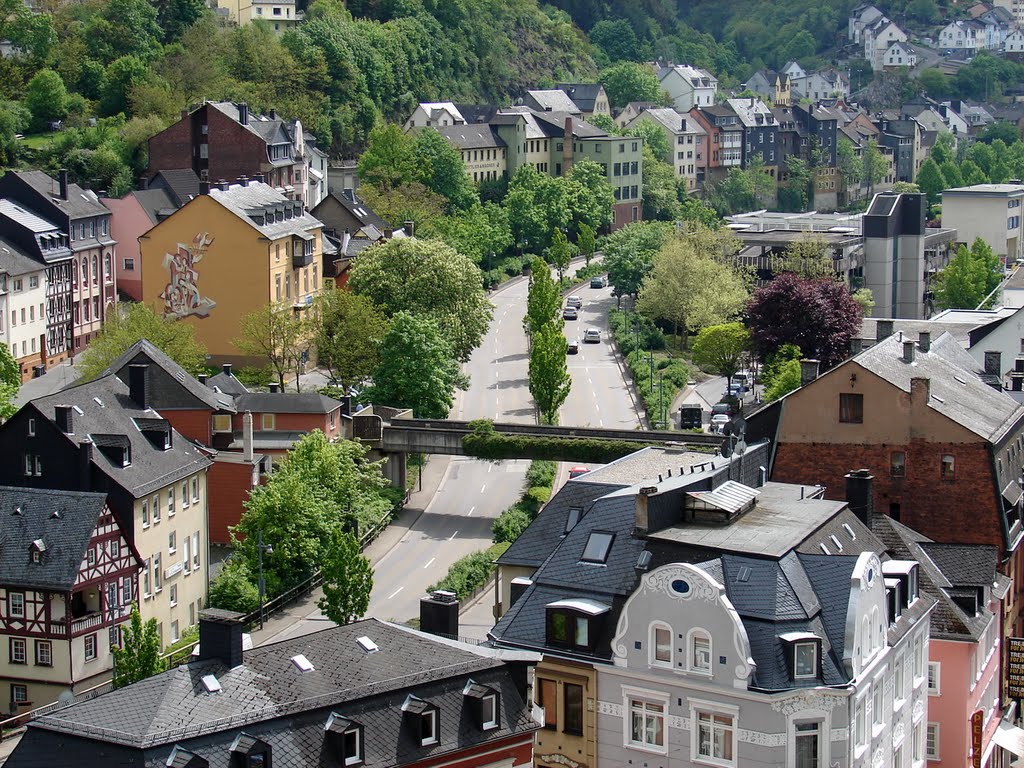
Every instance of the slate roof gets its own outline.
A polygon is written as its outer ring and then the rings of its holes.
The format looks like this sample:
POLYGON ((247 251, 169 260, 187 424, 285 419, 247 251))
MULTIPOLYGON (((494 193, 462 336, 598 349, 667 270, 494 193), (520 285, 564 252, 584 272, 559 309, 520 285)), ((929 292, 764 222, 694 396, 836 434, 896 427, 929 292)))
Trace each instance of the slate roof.
POLYGON ((27 171, 8 171, 32 188, 40 195, 48 199, 53 206, 72 219, 105 215, 110 216, 110 211, 100 201, 95 192, 82 189, 79 185, 69 182, 68 187, 68 200, 61 199, 59 195, 60 186, 58 181, 42 171, 36 170, 27 171))
POLYGON ((105 508, 106 495, 102 493, 35 489, 0 486, 0 585, 63 592, 70 591, 82 566, 86 551, 97 523, 105 508), (42 540, 45 546, 39 563, 32 562, 31 549, 35 540, 42 540))
POLYGON ((289 392, 269 393, 254 392, 239 395, 234 398, 236 407, 239 412, 250 411, 254 413, 302 413, 327 414, 341 407, 342 403, 334 399, 315 392, 289 392))
POLYGON ((12 276, 18 276, 41 271, 45 269, 45 265, 34 259, 8 240, 0 237, 0 271, 12 276))
POLYGON ((172 198, 171 193, 161 187, 152 189, 140 190, 131 193, 153 224, 157 223, 179 207, 172 198))
POLYGON ((73 414, 75 435, 59 433, 77 449, 80 442, 91 434, 125 436, 131 448, 131 463, 125 467, 115 464, 100 450, 93 451, 93 465, 137 499, 209 466, 212 462, 189 441, 172 429, 172 448, 159 451, 136 427, 133 418, 160 418, 154 409, 142 409, 129 397, 128 388, 117 376, 110 374, 86 383, 76 385, 51 395, 31 401, 28 407, 33 407, 45 418, 52 422, 55 417, 55 406, 65 404, 79 407, 73 414))
POLYGON ((0 215, 6 216, 26 229, 36 234, 60 231, 60 227, 26 208, 15 201, 8 199, 0 199, 0 215))
POLYGON ((150 366, 148 373, 148 399, 153 408, 160 410, 186 409, 199 407, 224 412, 236 413, 232 398, 222 395, 203 385, 176 362, 147 339, 141 339, 130 347, 109 365, 100 375, 105 376, 114 372, 123 383, 128 384, 128 367, 133 364, 146 364, 150 366))
POLYGON ((271 744, 275 767, 337 766, 337 759, 325 745, 324 729, 332 711, 364 726, 365 766, 398 765, 535 730, 525 692, 526 675, 523 665, 537 661, 536 655, 465 645, 371 619, 247 650, 242 664, 230 670, 219 660, 196 661, 94 699, 60 709, 36 719, 7 764, 11 768, 39 765, 44 755, 53 758, 52 743, 83 746, 75 752, 94 761, 75 764, 99 765, 100 752, 116 754, 126 748, 145 759, 124 765, 165 766, 176 744, 209 760, 212 767, 228 766, 230 745, 243 733, 271 744), (409 693, 440 707, 439 744, 421 748, 401 705, 409 693), (462 693, 469 679, 500 692, 500 727, 481 732, 462 693), (301 673, 289 660, 300 652, 313 664, 313 671, 301 673), (213 674, 223 690, 208 694, 200 678, 213 674), (368 636, 380 650, 365 654, 355 639, 368 636))
POLYGON ((454 146, 460 149, 500 148, 507 146, 505 142, 490 125, 465 124, 452 126, 442 126, 437 129, 442 136, 454 146))
POLYGON ((186 169, 162 169, 154 176, 150 183, 151 187, 155 186, 166 187, 169 191, 177 207, 180 207, 199 194, 200 179, 190 167, 186 169))
POLYGON ((932 341, 929 353, 915 349, 914 363, 905 363, 902 358, 903 350, 902 340, 897 333, 858 354, 845 363, 856 362, 904 392, 910 393, 911 378, 928 378, 930 382, 929 407, 986 440, 996 443, 1024 414, 1024 407, 1003 392, 994 389, 979 378, 983 371, 967 351, 950 334, 946 333, 932 341))
POLYGON ((271 240, 290 235, 309 240, 313 231, 322 228, 322 223, 304 209, 297 215, 282 220, 258 224, 252 216, 261 214, 266 210, 273 210, 279 206, 299 206, 265 183, 250 180, 246 186, 232 183, 226 191, 212 186, 208 196, 251 226, 258 230, 271 240))
POLYGON ((330 196, 340 203, 346 210, 364 226, 371 225, 380 230, 391 227, 357 196, 353 190, 345 190, 340 193, 334 191, 330 192, 330 196))
POLYGON ((527 90, 526 92, 530 99, 543 111, 562 112, 573 114, 580 114, 580 109, 569 96, 566 92, 560 89, 552 89, 548 90, 527 90))
POLYGON ((586 122, 576 114, 572 114, 565 112, 533 112, 534 117, 541 130, 549 137, 560 137, 564 135, 565 120, 570 118, 572 135, 578 139, 609 138, 608 133, 586 122))
POLYGON ((557 87, 566 93, 580 111, 585 112, 593 112, 595 108, 595 103, 603 87, 601 83, 578 83, 574 84, 566 83, 558 83, 557 87))
POLYGON ((207 386, 211 389, 219 390, 220 392, 233 396, 250 392, 241 381, 233 375, 226 374, 223 371, 207 379, 207 386))

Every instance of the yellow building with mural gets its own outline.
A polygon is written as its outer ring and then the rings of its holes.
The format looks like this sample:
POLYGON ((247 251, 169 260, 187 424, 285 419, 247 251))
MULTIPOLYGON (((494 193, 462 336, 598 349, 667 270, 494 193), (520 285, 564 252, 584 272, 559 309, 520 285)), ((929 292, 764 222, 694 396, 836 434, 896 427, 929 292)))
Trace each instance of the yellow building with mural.
POLYGON ((303 209, 302 203, 289 200, 261 181, 241 179, 237 184, 201 185, 201 193, 140 237, 143 301, 165 316, 189 322, 195 329, 196 338, 207 347, 212 363, 230 362, 244 364, 256 362, 243 356, 236 347, 242 316, 270 303, 288 302, 299 313, 310 307, 322 288, 322 223, 303 209))

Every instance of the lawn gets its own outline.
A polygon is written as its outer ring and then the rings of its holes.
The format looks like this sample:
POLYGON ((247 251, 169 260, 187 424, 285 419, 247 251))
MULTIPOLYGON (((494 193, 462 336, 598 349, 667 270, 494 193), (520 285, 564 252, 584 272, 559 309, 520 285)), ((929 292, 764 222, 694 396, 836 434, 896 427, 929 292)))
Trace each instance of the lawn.
POLYGON ((27 135, 20 140, 23 145, 34 150, 39 150, 45 148, 54 138, 54 133, 40 133, 27 135))

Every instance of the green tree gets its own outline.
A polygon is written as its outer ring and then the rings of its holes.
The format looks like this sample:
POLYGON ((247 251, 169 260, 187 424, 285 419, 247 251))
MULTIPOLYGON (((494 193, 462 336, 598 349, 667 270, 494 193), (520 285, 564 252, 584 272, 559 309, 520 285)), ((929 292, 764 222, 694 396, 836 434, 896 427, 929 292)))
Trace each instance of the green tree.
POLYGON ((960 169, 957 165, 954 160, 950 159, 938 166, 942 176, 945 181, 945 189, 949 189, 959 187, 964 185, 964 181, 960 169))
POLYGON ((392 124, 383 124, 370 131, 367 148, 359 158, 358 173, 361 182, 374 185, 378 189, 383 191, 392 190, 413 179, 415 174, 412 139, 402 131, 400 126, 392 124))
POLYGON ((927 158, 921 165, 917 178, 918 187, 926 194, 929 205, 934 205, 940 202, 942 192, 947 188, 947 184, 938 165, 932 158, 927 158))
POLYGON ((44 130, 50 121, 63 120, 68 114, 68 92, 60 75, 52 69, 43 69, 36 73, 28 83, 25 94, 24 105, 28 108, 32 118, 31 125, 33 130, 38 131, 44 130))
POLYGON ((562 299, 558 284, 553 280, 549 266, 540 257, 534 257, 529 282, 525 323, 528 332, 531 336, 537 333, 544 326, 551 323, 559 324, 562 299))
POLYGON ((106 64, 119 57, 129 56, 148 61, 153 60, 161 51, 160 40, 162 32, 158 25, 156 8, 147 0, 110 0, 101 5, 99 12, 86 23, 85 38, 94 58, 106 64))
POLYGON ((507 213, 501 206, 489 202, 482 204, 475 203, 467 211, 457 211, 450 215, 441 217, 434 222, 432 229, 447 244, 479 265, 488 264, 492 254, 500 256, 509 250, 513 241, 507 213))
POLYGON ((729 382, 740 368, 744 357, 750 348, 750 335, 746 328, 739 322, 704 327, 698 334, 692 346, 693 362, 705 369, 726 377, 729 382))
MULTIPOLYGON (((509 189, 504 202, 514 240, 520 248, 540 252, 550 244, 550 237, 555 230, 571 226, 573 215, 570 209, 569 188, 564 179, 550 177, 542 174, 533 165, 523 165, 516 171, 509 184, 509 189)), ((592 196, 588 202, 582 180, 573 187, 581 204, 594 201, 592 196)), ((579 220, 597 227, 603 222, 594 223, 581 215, 579 220)), ((587 182, 591 180, 590 170, 586 168, 582 175, 587 182)))
POLYGON ((449 209, 464 211, 479 201, 465 170, 465 166, 460 153, 433 128, 426 128, 419 131, 414 139, 411 152, 414 171, 414 180, 447 199, 449 209))
POLYGON ((367 205, 386 221, 398 223, 408 221, 414 221, 417 234, 422 235, 444 216, 446 202, 444 198, 417 182, 407 182, 395 187, 382 187, 369 183, 360 184, 359 194, 367 205))
POLYGON ((192 374, 196 375, 205 370, 206 348, 194 337, 194 330, 191 325, 158 315, 150 306, 139 303, 120 303, 114 311, 108 312, 107 319, 99 333, 76 360, 75 366, 83 381, 91 380, 101 374, 109 365, 134 344, 143 339, 147 340, 192 374))
POLYGON ((808 210, 810 198, 813 190, 811 170, 805 160, 795 155, 791 155, 785 160, 786 176, 784 184, 779 188, 780 208, 784 210, 802 212, 808 210))
POLYGON ((642 117, 624 130, 624 135, 638 137, 643 139, 645 148, 649 148, 656 159, 669 164, 674 158, 674 149, 670 144, 670 138, 665 129, 648 117, 642 117))
POLYGON ((662 102, 664 97, 657 78, 650 66, 634 62, 620 62, 609 67, 601 72, 600 79, 604 86, 612 107, 623 107, 632 101, 662 102))
POLYGON ((137 603, 133 605, 129 623, 122 625, 123 642, 121 647, 112 646, 113 664, 113 688, 119 688, 155 675, 163 671, 164 667, 163 661, 160 657, 160 640, 156 618, 151 618, 143 624, 137 603))
POLYGON ((259 595, 256 579, 249 570, 248 566, 242 559, 232 557, 227 562, 218 575, 211 581, 209 593, 209 605, 214 608, 234 611, 247 614, 257 610, 259 606, 259 595))
POLYGON ((709 190, 709 201, 714 207, 720 216, 725 216, 740 212, 753 210, 756 205, 756 197, 752 176, 738 168, 731 168, 725 178, 717 184, 708 184, 709 190))
POLYGON ((827 242, 820 236, 807 235, 793 241, 788 245, 772 270, 777 273, 790 272, 806 278, 828 277, 836 277, 836 267, 827 242))
POLYGON ((411 408, 417 418, 447 418, 453 404, 455 389, 466 389, 468 382, 460 371, 458 359, 433 317, 400 312, 392 317, 391 324, 382 344, 379 363, 373 374, 373 385, 363 392, 362 397, 368 401, 399 408, 411 408))
POLYGON ((856 149, 852 141, 840 135, 837 147, 837 163, 840 175, 848 193, 859 194, 861 181, 864 175, 864 164, 862 159, 857 156, 856 149))
POLYGON ((317 301, 315 328, 313 340, 316 350, 317 365, 327 369, 333 379, 348 390, 370 376, 379 361, 380 344, 387 330, 387 321, 370 300, 346 290, 328 289, 323 292, 317 301))
POLYGON ((609 280, 620 295, 637 295, 644 279, 651 269, 654 256, 670 238, 674 229, 670 224, 659 222, 636 222, 628 225, 604 238, 602 248, 604 255, 603 265, 608 269, 609 280))
POLYGON ((1002 140, 1005 144, 1009 145, 1020 141, 1021 135, 1019 130, 1013 122, 999 120, 988 125, 979 135, 979 140, 990 144, 997 140, 1002 140))
POLYGON ((153 76, 149 65, 139 57, 133 56, 122 56, 114 61, 107 67, 101 94, 101 108, 104 114, 110 116, 129 111, 129 104, 130 96, 134 88, 145 83, 153 76))
POLYGON ((991 304, 991 292, 998 286, 1001 274, 999 260, 990 247, 978 237, 969 248, 962 244, 956 254, 934 280, 936 306, 941 309, 968 309, 985 308, 982 304, 991 304))
POLYGON ((794 360, 787 360, 782 363, 777 374, 770 383, 766 384, 764 391, 764 402, 773 402, 788 393, 800 387, 802 379, 801 365, 799 359, 794 360))
POLYGON ((640 43, 634 30, 627 20, 621 19, 601 19, 590 29, 589 36, 591 41, 605 56, 609 62, 628 61, 641 61, 641 52, 640 43))
POLYGON ((530 393, 540 413, 542 423, 553 424, 557 422, 557 412, 568 396, 571 386, 571 378, 568 372, 566 360, 566 340, 559 326, 551 321, 532 334, 528 376, 530 393))
POLYGON ((960 171, 962 175, 964 185, 969 186, 979 184, 989 183, 989 177, 976 163, 969 159, 965 159, 960 166, 960 171))
POLYGON ((681 220, 691 225, 700 225, 709 229, 716 230, 720 228, 723 222, 711 205, 705 201, 692 198, 688 198, 681 203, 680 210, 680 216, 681 220))
POLYGON ((354 292, 369 298, 386 316, 393 317, 402 311, 434 319, 435 327, 444 329, 445 336, 457 361, 466 361, 487 331, 494 309, 486 297, 479 268, 468 258, 444 243, 435 240, 393 239, 363 252, 353 265, 349 284, 354 292))
POLYGON ((558 229, 552 233, 552 244, 547 250, 547 256, 549 261, 558 271, 559 285, 562 282, 565 269, 570 265, 574 250, 574 246, 568 242, 566 236, 562 230, 558 229))
POLYGON ((853 299, 860 305, 862 311, 862 315, 868 317, 875 305, 872 290, 865 287, 857 290, 852 295, 853 299))
POLYGON ((864 168, 863 179, 868 183, 868 194, 873 195, 875 185, 883 180, 888 170, 888 163, 880 149, 877 140, 873 139, 869 139, 864 151, 864 168))
POLYGON ((265 305, 240 317, 240 336, 233 343, 240 353, 267 361, 275 372, 282 389, 284 389, 286 373, 295 371, 296 392, 301 388, 299 375, 302 371, 302 353, 307 350, 310 342, 310 329, 304 318, 287 302, 279 302, 265 305))
POLYGON ((948 77, 936 68, 926 68, 918 75, 917 79, 920 86, 930 98, 937 100, 948 99, 952 94, 952 88, 948 77))
POLYGON ((578 231, 580 223, 585 223, 597 230, 611 223, 614 203, 614 194, 605 172, 600 165, 586 158, 582 158, 575 162, 567 177, 552 180, 554 187, 563 187, 568 209, 569 226, 578 231))
POLYGON ((358 539, 348 531, 335 530, 329 544, 324 553, 324 559, 321 564, 321 571, 324 581, 322 589, 324 594, 316 604, 332 622, 343 625, 360 619, 367 611, 373 584, 373 570, 367 558, 361 553, 358 539))
POLYGON ((577 238, 577 247, 586 260, 586 266, 590 267, 590 261, 594 254, 596 246, 595 230, 585 222, 581 222, 579 226, 579 230, 577 238))
POLYGON ((163 32, 163 39, 165 43, 179 40, 187 28, 196 23, 202 16, 205 10, 205 4, 200 0, 157 0, 156 4, 157 12, 157 21, 163 32))
POLYGON ((649 147, 645 145, 643 151, 643 215, 645 220, 653 220, 674 221, 682 215, 677 192, 676 176, 671 166, 657 159, 649 147))
POLYGON ((0 347, 0 421, 7 421, 19 408, 12 403, 21 386, 21 376, 20 367, 13 357, 10 348, 3 343, 0 347))

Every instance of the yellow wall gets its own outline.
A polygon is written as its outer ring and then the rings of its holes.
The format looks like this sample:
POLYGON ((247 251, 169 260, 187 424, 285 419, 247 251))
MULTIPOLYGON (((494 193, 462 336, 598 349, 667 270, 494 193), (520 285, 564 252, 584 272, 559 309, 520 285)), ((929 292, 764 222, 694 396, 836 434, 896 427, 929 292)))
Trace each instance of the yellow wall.
MULTIPOLYGON (((162 296, 170 280, 169 268, 164 264, 167 254, 176 254, 180 247, 191 248, 197 236, 206 234, 210 241, 195 269, 198 274, 196 285, 204 304, 212 302, 208 309, 181 318, 195 328, 196 338, 205 345, 214 362, 244 360, 234 344, 240 333, 240 317, 273 301, 274 275, 290 268, 290 247, 285 258, 285 241, 281 241, 281 258, 276 258, 276 243, 265 239, 258 229, 250 225, 208 196, 200 195, 140 237, 143 281, 143 301, 164 314, 166 305, 162 296)), ((293 283, 292 302, 300 296, 316 294, 321 283, 321 232, 317 230, 312 264, 305 269, 310 270, 309 291, 300 290, 297 296, 293 283), (312 280, 312 265, 317 265, 318 277, 312 280)), ((293 270, 292 275, 302 284, 302 270, 293 270)), ((291 236, 284 239, 290 246, 291 236)))
POLYGON ((577 766, 581 768, 593 768, 596 764, 596 718, 597 688, 596 673, 592 666, 545 655, 536 668, 534 690, 534 701, 540 703, 542 680, 554 680, 557 684, 557 703, 556 726, 552 728, 551 718, 546 716, 547 726, 536 732, 534 750, 534 765, 543 768, 550 766, 577 766), (583 734, 578 735, 564 731, 564 686, 567 683, 583 686, 583 734))

